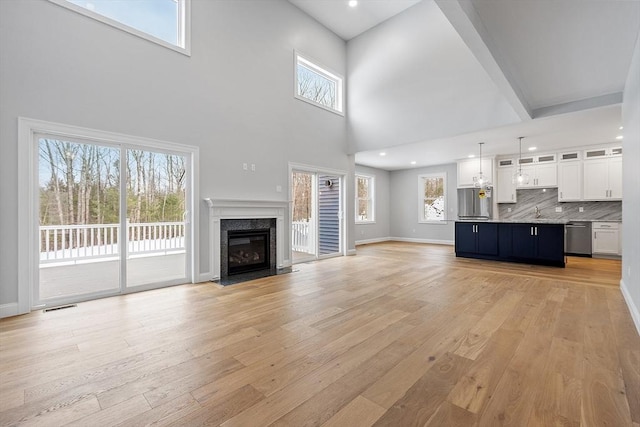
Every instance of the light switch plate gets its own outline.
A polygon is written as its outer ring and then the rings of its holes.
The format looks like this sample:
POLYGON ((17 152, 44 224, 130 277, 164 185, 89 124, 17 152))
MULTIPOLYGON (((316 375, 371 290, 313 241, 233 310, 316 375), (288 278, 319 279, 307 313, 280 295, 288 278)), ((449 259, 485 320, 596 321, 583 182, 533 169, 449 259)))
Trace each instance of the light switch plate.
POLYGON ((583 207, 579 207, 579 212, 584 212, 584 208, 583 207))
POLYGON ((562 207, 556 207, 555 210, 555 212, 559 213, 562 212, 562 207))

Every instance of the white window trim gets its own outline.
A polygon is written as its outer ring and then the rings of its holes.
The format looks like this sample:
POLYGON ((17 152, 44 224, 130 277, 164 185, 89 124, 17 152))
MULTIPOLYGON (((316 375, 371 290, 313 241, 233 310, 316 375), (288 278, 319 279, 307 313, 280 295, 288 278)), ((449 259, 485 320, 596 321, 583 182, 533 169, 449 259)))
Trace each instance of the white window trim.
POLYGON ((355 224, 375 224, 376 211, 375 206, 375 176, 361 173, 356 173, 355 176, 355 224), (369 188, 371 203, 371 220, 359 220, 358 209, 359 204, 358 191, 358 179, 359 177, 368 179, 370 184, 369 188))
POLYGON ((445 225, 447 220, 448 215, 447 214, 448 210, 447 208, 448 204, 447 197, 447 173, 445 172, 440 173, 422 174, 418 175, 418 223, 430 224, 434 224, 445 225), (438 178, 443 177, 443 185, 444 207, 444 218, 441 220, 428 220, 424 219, 423 215, 424 207, 424 199, 423 180, 426 178, 438 178))
POLYGON ((18 202, 18 210, 22 213, 18 218, 18 301, 17 314, 27 313, 33 309, 33 287, 38 278, 37 268, 39 261, 38 251, 39 245, 38 232, 34 226, 38 217, 37 204, 35 200, 35 185, 38 181, 38 159, 34 136, 38 134, 44 134, 77 140, 85 139, 109 145, 142 147, 177 153, 190 153, 192 165, 191 197, 188 206, 190 214, 191 230, 190 249, 192 257, 187 276, 193 283, 204 280, 203 277, 211 277, 199 273, 200 268, 199 255, 199 238, 200 210, 196 202, 200 200, 199 187, 199 147, 152 139, 33 119, 22 117, 18 117, 18 191, 21 196, 18 202))
POLYGON ((294 50, 294 80, 294 98, 344 117, 344 77, 339 74, 334 72, 323 66, 318 65, 318 62, 312 59, 308 55, 303 55, 294 50), (307 67, 318 74, 328 79, 336 82, 337 89, 336 98, 339 109, 331 108, 307 98, 304 97, 298 94, 298 77, 297 68, 299 60, 307 67))
POLYGON ((177 0, 179 5, 178 18, 178 45, 173 44, 113 19, 72 3, 66 0, 47 0, 50 2, 75 12, 131 34, 188 56, 191 55, 190 46, 191 48, 191 0, 177 0))

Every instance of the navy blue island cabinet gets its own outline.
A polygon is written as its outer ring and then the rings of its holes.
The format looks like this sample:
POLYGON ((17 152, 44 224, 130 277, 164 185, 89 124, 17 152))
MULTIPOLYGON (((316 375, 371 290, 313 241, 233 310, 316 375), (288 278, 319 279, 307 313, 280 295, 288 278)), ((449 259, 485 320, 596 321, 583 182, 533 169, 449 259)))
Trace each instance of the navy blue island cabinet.
POLYGON ((565 267, 564 248, 564 224, 520 223, 472 222, 462 221, 455 224, 455 246, 456 256, 463 257, 548 265, 565 267))

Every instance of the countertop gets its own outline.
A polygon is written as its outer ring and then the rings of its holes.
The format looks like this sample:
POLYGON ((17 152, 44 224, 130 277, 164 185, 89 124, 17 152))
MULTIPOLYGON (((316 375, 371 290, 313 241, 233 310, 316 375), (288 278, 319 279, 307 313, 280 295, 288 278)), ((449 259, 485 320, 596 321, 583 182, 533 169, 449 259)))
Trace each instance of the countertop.
POLYGON ((495 220, 491 219, 459 219, 454 221, 459 222, 475 222, 498 223, 514 223, 537 224, 560 224, 564 225, 570 222, 612 222, 621 223, 621 220, 593 219, 559 219, 533 218, 531 219, 499 219, 495 220))

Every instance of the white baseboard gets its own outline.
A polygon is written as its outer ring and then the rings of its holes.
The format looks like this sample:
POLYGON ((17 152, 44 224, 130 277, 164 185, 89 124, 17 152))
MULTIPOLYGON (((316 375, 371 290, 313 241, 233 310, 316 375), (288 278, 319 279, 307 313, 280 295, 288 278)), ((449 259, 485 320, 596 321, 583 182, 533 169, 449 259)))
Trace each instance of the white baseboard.
POLYGON ((390 237, 389 240, 392 241, 419 243, 436 244, 453 246, 455 241, 449 240, 444 240, 426 239, 412 238, 394 237, 390 237))
POLYGON ((640 335, 640 312, 637 306, 635 305, 630 293, 626 286, 625 282, 621 278, 620 283, 620 288, 628 307, 637 330, 640 335))
POLYGON ((0 318, 15 316, 19 314, 18 305, 18 303, 10 303, 8 304, 4 304, 0 305, 0 318))
POLYGON ((346 254, 347 256, 351 256, 356 255, 357 252, 356 249, 348 249, 346 254))
POLYGON ((206 273, 201 273, 199 274, 197 283, 207 282, 211 280, 213 275, 212 274, 211 272, 204 272, 206 273))
POLYGON ((390 241, 392 239, 389 237, 386 237, 382 238, 377 238, 360 240, 356 240, 355 243, 356 246, 361 245, 390 241))

